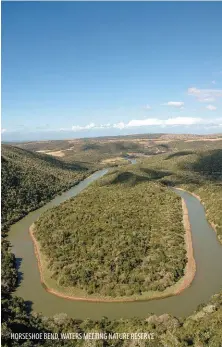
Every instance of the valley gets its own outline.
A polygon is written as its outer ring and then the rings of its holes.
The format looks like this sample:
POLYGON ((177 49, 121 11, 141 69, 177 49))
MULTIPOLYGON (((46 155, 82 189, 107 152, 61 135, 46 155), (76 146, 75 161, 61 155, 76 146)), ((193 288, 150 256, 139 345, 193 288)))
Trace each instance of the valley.
MULTIPOLYGON (((52 332, 60 332, 55 313, 59 313, 63 331, 66 324, 82 331, 103 327, 114 332, 148 330, 158 335, 149 346, 163 346, 170 341, 172 346, 185 346, 188 340, 198 341, 201 332, 211 323, 211 335, 202 346, 207 346, 210 338, 218 347, 220 339, 219 331, 221 312, 221 289, 220 265, 222 260, 221 235, 221 161, 221 140, 214 141, 201 139, 201 143, 177 139, 177 147, 172 147, 163 152, 149 154, 137 151, 138 155, 132 155, 131 147, 111 154, 106 148, 98 151, 98 160, 85 161, 85 157, 80 150, 78 162, 65 156, 58 158, 42 153, 36 153, 40 147, 20 149, 31 144, 22 144, 18 147, 3 146, 3 181, 6 185, 3 211, 7 211, 3 233, 7 234, 15 257, 9 252, 10 245, 5 237, 3 241, 3 313, 5 329, 15 329, 15 322, 21 322, 23 329, 48 329, 52 332), (186 205, 190 224, 196 269, 190 279, 189 284, 180 291, 177 286, 183 282, 187 260, 187 254, 181 197, 186 205), (39 244, 40 258, 44 260, 44 269, 41 280, 29 231, 34 225, 33 234, 39 244), (74 300, 68 300, 46 291, 47 287, 66 295, 74 296, 74 300), (30 204, 32 196, 37 197, 38 190, 45 193, 45 198, 30 204), (130 156, 137 157, 136 162, 129 164, 130 156), (109 159, 118 157, 120 162, 117 167, 115 162, 109 159), (31 302, 32 312, 28 313, 27 302, 31 302), (190 192, 202 200, 204 208, 198 199, 186 192, 190 192), (94 297, 96 302, 83 301, 94 297), (171 296, 174 285, 176 295, 171 296), (148 300, 160 297, 165 297, 160 300, 148 300), (23 208, 15 210, 20 203, 23 208), (204 143, 211 143, 206 149, 204 143)), ((59 148, 50 148, 50 152, 56 152, 59 148)), ((4 338, 7 342, 7 333, 4 338)))

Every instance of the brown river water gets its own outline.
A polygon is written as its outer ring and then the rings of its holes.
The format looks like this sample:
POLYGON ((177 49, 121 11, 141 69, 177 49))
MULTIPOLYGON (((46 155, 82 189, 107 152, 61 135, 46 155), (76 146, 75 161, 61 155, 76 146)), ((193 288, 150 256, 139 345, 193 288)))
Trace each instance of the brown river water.
POLYGON ((20 276, 20 282, 15 295, 19 296, 30 303, 33 311, 40 312, 46 316, 51 316, 60 313, 65 313, 74 318, 84 319, 88 318, 95 319, 99 319, 104 316, 111 319, 139 317, 143 318, 147 316, 151 313, 159 314, 168 313, 180 317, 187 316, 193 312, 199 304, 207 302, 213 294, 218 293, 222 287, 222 247, 219 242, 213 229, 206 220, 205 211, 201 203, 194 197, 188 193, 174 189, 175 193, 184 198, 187 206, 191 226, 194 254, 197 269, 195 277, 190 287, 186 289, 179 295, 166 298, 142 302, 109 303, 81 302, 64 299, 53 295, 47 292, 40 283, 40 275, 38 269, 32 241, 29 232, 30 225, 45 211, 76 195, 89 185, 89 184, 102 176, 109 170, 105 169, 96 172, 82 182, 35 211, 30 213, 25 217, 13 225, 9 231, 8 238, 12 245, 12 251, 15 255, 20 276))

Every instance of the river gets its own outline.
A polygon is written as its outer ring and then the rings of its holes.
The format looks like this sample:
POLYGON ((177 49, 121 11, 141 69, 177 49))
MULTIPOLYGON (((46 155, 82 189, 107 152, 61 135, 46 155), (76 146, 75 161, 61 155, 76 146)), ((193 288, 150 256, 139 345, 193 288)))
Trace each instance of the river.
POLYGON ((194 253, 197 269, 195 277, 190 287, 186 289, 179 295, 166 298, 143 302, 107 303, 80 302, 63 299, 46 292, 40 282, 40 275, 38 269, 32 241, 29 232, 30 225, 45 211, 76 195, 89 185, 90 183, 103 176, 109 170, 105 169, 96 172, 86 179, 66 192, 58 196, 42 207, 30 213, 11 227, 8 236, 8 238, 12 245, 12 252, 15 254, 19 273, 20 282, 15 294, 21 297, 32 305, 33 311, 40 312, 46 316, 51 316, 60 313, 65 313, 74 318, 84 319, 88 318, 95 319, 99 319, 104 316, 112 319, 137 317, 144 318, 150 313, 160 314, 167 313, 180 317, 187 316, 193 312, 199 304, 207 302, 212 295, 220 291, 222 287, 222 248, 217 238, 215 233, 207 221, 204 209, 201 203, 189 193, 174 189, 175 192, 185 200, 187 206, 192 232, 192 236, 194 253))

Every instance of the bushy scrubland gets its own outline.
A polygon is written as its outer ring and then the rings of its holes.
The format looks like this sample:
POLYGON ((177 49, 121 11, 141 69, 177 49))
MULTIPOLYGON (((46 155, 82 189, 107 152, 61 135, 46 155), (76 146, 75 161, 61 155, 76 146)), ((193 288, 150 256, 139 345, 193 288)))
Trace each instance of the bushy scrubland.
POLYGON ((68 164, 46 155, 35 153, 11 146, 7 145, 2 145, 2 153, 1 157, 2 167, 1 175, 2 185, 2 226, 5 231, 9 225, 21 218, 31 211, 41 206, 57 194, 67 189, 81 180, 89 174, 87 168, 78 164, 68 164))
POLYGON ((105 183, 106 177, 83 192, 59 206, 45 213, 35 224, 35 235, 41 244, 41 250, 46 256, 52 275, 61 286, 75 286, 86 291, 90 294, 95 293, 105 296, 127 296, 153 290, 162 291, 180 279, 183 275, 186 262, 186 254, 184 242, 184 229, 182 217, 181 199, 165 187, 153 182, 132 181, 126 171, 119 175, 108 175, 109 183, 105 183))
MULTIPOLYGON (((65 314, 61 313, 53 317, 49 318, 30 312, 30 303, 25 303, 23 299, 11 295, 16 287, 17 281, 17 272, 15 268, 15 258, 10 252, 9 244, 3 239, 2 253, 2 347, 16 347, 20 346, 27 347, 37 346, 56 347, 64 346, 87 347, 184 347, 192 346, 197 347, 221 347, 222 335, 221 323, 222 319, 222 293, 214 295, 207 305, 201 305, 191 316, 184 319, 179 319, 166 314, 158 316, 147 313, 147 319, 124 319, 111 321, 105 317, 98 321, 86 320, 82 321, 68 318, 65 314), (108 340, 98 341, 70 340, 66 341, 48 340, 23 340, 17 341, 11 339, 10 334, 17 332, 49 332, 56 333, 67 332, 86 333, 94 331, 111 333, 124 332, 154 332, 154 340, 149 341, 139 340, 135 341, 129 340, 108 340)), ((147 180, 161 183, 182 186, 200 195, 205 205, 209 219, 216 224, 217 233, 221 236, 221 210, 221 150, 212 152, 203 152, 198 154, 190 153, 175 153, 170 157, 166 155, 153 157, 136 166, 124 168, 127 176, 116 170, 109 175, 100 182, 101 187, 112 184, 118 189, 120 180, 125 189, 138 181, 143 182, 147 180)), ((5 195, 5 202, 10 209, 13 205, 9 195, 5 195)), ((23 185, 29 187, 28 181, 23 174, 21 180, 23 185)), ((5 172, 10 175, 13 170, 13 165, 5 172)), ((36 176, 34 170, 31 175, 34 181, 36 176)), ((30 161, 30 168, 35 162, 30 161)), ((19 199, 21 190, 17 191, 19 199)), ((17 176, 17 168, 14 172, 17 176)))

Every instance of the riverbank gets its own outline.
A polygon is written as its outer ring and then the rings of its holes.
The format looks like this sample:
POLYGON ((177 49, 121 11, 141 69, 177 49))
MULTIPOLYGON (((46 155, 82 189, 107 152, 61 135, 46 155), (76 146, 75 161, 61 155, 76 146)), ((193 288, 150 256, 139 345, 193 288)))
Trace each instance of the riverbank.
POLYGON ((50 293, 56 296, 69 300, 79 301, 96 302, 124 302, 147 301, 151 300, 164 298, 180 294, 184 290, 190 286, 194 278, 196 270, 196 266, 193 254, 192 238, 190 225, 187 207, 183 198, 182 203, 183 221, 185 232, 184 236, 185 238, 185 243, 187 254, 187 263, 184 271, 184 275, 178 282, 161 292, 159 291, 153 291, 145 292, 140 295, 135 295, 128 297, 104 297, 100 296, 90 295, 76 288, 70 287, 62 287, 57 284, 55 280, 52 280, 51 275, 52 275, 48 269, 46 260, 44 256, 40 250, 40 244, 36 239, 34 235, 34 224, 30 227, 29 232, 33 242, 35 254, 36 255, 38 268, 40 275, 40 280, 45 290, 50 293))
POLYGON ((195 276, 196 270, 196 262, 195 262, 193 249, 192 238, 191 228, 189 218, 188 210, 184 199, 182 199, 183 219, 184 226, 185 230, 185 240, 187 255, 187 259, 188 259, 185 270, 185 274, 182 279, 180 286, 177 291, 176 294, 180 294, 182 291, 190 286, 195 276))
POLYGON ((186 192, 190 194, 196 198, 196 199, 200 201, 200 202, 203 206, 205 210, 205 213, 207 220, 211 227, 213 229, 217 236, 218 240, 222 246, 222 239, 220 239, 216 229, 216 227, 215 223, 210 220, 208 216, 208 212, 206 208, 206 206, 204 202, 201 198, 200 196, 193 192, 185 190, 186 189, 180 188, 177 187, 176 189, 179 190, 186 192))

